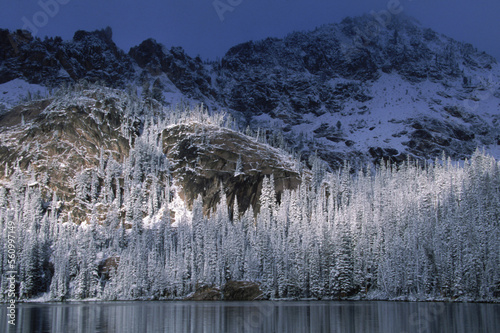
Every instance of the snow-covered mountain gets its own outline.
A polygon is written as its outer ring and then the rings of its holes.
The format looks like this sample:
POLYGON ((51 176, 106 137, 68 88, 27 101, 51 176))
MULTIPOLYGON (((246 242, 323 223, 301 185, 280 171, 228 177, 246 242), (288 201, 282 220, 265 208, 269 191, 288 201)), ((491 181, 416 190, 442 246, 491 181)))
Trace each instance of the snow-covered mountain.
MULTIPOLYGON (((46 194, 54 190, 63 197, 68 211, 81 211, 79 221, 85 220, 89 210, 85 203, 75 201, 74 179, 101 165, 110 157, 119 164, 133 157, 129 155, 135 141, 152 124, 179 123, 171 117, 176 111, 195 108, 201 103, 210 111, 225 110, 228 127, 186 124, 170 129, 155 129, 163 139, 155 149, 162 151, 173 164, 171 168, 175 181, 182 184, 179 195, 189 206, 201 193, 206 209, 213 209, 218 201, 220 185, 224 187, 230 203, 239 198, 242 211, 257 206, 264 175, 275 175, 278 194, 285 188, 295 188, 300 181, 298 162, 282 150, 275 151, 263 142, 292 151, 311 167, 317 155, 332 168, 341 167, 346 159, 355 168, 385 159, 399 164, 411 157, 428 161, 444 154, 456 160, 468 158, 478 146, 500 158, 500 68, 495 59, 464 44, 422 27, 413 19, 401 16, 376 33, 367 33, 367 27, 377 22, 368 16, 344 19, 341 23, 322 26, 310 32, 294 32, 283 38, 244 43, 231 48, 220 61, 206 62, 189 56, 179 46, 168 49, 150 38, 126 53, 113 44, 111 28, 92 32, 78 31, 72 40, 64 41, 57 37, 41 40, 24 31, 0 30, 0 123, 2 167, 0 173, 5 180, 15 165, 49 179, 46 194), (244 167, 246 171, 234 177, 235 170, 244 167), (95 84, 112 86, 104 90, 95 84)), ((96 179, 103 182, 103 174, 96 179)))
POLYGON ((500 68, 494 58, 467 45, 420 26, 414 19, 402 16, 395 17, 389 25, 369 33, 368 28, 376 22, 369 16, 344 19, 341 23, 322 26, 313 31, 292 33, 282 39, 272 38, 244 43, 231 48, 219 62, 204 62, 198 57, 192 58, 179 47, 168 49, 150 38, 125 54, 113 43, 111 29, 91 32, 78 31, 70 42, 59 38, 40 40, 24 32, 0 31, 0 86, 2 102, 8 108, 18 97, 15 86, 44 93, 51 87, 84 79, 93 82, 103 82, 114 87, 138 86, 138 91, 171 105, 182 103, 204 103, 210 110, 225 109, 237 119, 240 127, 261 128, 270 132, 281 129, 290 146, 307 156, 315 151, 333 167, 339 166, 345 158, 355 165, 384 158, 399 162, 410 156, 426 160, 440 156, 443 152, 455 159, 463 159, 470 156, 476 147, 485 147, 488 152, 498 157, 500 93, 499 86, 500 68))
POLYGON ((11 291, 6 275, 18 272, 15 298, 47 300, 86 299, 179 299, 217 294, 236 281, 250 281, 253 298, 340 298, 498 301, 500 296, 499 245, 500 169, 498 160, 476 150, 480 146, 499 158, 499 66, 492 57, 422 27, 411 19, 399 17, 375 34, 366 30, 375 23, 370 17, 360 17, 307 32, 295 32, 284 38, 245 43, 231 48, 223 59, 213 63, 190 57, 180 48, 167 49, 151 39, 125 53, 113 44, 111 29, 92 32, 78 31, 72 41, 33 38, 25 32, 0 30, 0 244, 5 244, 0 258, 0 301, 6 300, 11 291), (402 164, 400 168, 371 165, 383 159, 402 164), (441 156, 444 152, 450 159, 424 165, 419 162, 441 156), (469 162, 452 162, 472 156, 469 162))

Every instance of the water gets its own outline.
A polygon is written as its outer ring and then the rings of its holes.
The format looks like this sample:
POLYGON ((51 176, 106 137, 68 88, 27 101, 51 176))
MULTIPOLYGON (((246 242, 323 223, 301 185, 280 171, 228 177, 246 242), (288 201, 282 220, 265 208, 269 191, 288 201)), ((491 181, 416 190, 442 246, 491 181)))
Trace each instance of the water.
POLYGON ((107 302, 62 304, 56 303, 18 304, 17 316, 15 330, 7 324, 6 304, 0 304, 0 332, 115 332, 119 333, 136 332, 201 332, 205 333, 218 332, 354 332, 386 333, 433 332, 447 333, 500 332, 500 304, 434 303, 349 301, 275 302, 180 302, 107 302))

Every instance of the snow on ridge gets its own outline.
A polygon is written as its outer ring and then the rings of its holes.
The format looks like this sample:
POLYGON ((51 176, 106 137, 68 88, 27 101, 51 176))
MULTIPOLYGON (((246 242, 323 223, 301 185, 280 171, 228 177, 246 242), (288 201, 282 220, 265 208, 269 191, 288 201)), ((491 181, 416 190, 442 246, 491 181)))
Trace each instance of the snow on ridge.
POLYGON ((28 98, 28 94, 31 94, 32 98, 36 98, 37 96, 44 97, 47 95, 49 90, 45 87, 41 85, 35 84, 31 84, 19 78, 15 79, 7 82, 0 85, 0 114, 2 104, 6 111, 22 102, 27 98, 28 98))

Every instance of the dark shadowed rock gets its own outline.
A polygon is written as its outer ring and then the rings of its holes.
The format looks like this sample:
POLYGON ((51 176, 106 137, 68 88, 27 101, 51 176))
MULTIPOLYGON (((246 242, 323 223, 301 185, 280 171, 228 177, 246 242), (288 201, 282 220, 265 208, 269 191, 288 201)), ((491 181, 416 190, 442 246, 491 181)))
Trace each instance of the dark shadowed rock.
POLYGON ((495 143, 495 139, 499 130, 496 126, 491 126, 477 117, 471 116, 455 107, 450 107, 445 110, 454 116, 467 119, 467 126, 455 121, 450 122, 427 117, 423 117, 418 120, 409 120, 410 126, 414 130, 409 133, 410 140, 402 144, 407 146, 409 151, 416 156, 431 158, 439 157, 443 152, 448 156, 455 159, 464 159, 471 155, 478 145, 475 139, 477 134, 481 135, 482 144, 490 144, 495 143))
POLYGON ((149 76, 156 77, 163 73, 174 83, 177 88, 189 97, 198 98, 202 99, 203 97, 214 98, 216 93, 212 86, 211 78, 208 72, 199 58, 192 58, 186 54, 182 48, 178 47, 174 47, 169 50, 162 45, 158 43, 153 39, 148 39, 137 46, 130 49, 129 55, 149 76))
POLYGON ((30 83, 40 84, 46 86, 55 86, 65 82, 73 82, 83 79, 93 82, 103 81, 110 86, 123 87, 128 80, 132 78, 134 72, 130 58, 116 46, 112 39, 112 33, 110 28, 90 32, 77 30, 72 41, 64 41, 59 37, 42 39, 33 37, 28 31, 18 30, 14 32, 0 29, 0 84, 20 77, 30 83))
POLYGON ((261 291, 258 283, 246 281, 229 281, 220 289, 214 286, 206 286, 208 285, 197 286, 196 291, 183 300, 202 301, 217 301, 221 300, 228 301, 250 301, 262 299, 262 291, 261 291))
POLYGON ((242 281, 228 281, 222 290, 223 296, 223 300, 228 301, 251 301, 261 299, 262 295, 259 284, 254 282, 242 281))
POLYGON ((98 273, 101 278, 105 280, 109 280, 110 276, 114 270, 117 270, 119 265, 120 259, 120 257, 112 256, 114 257, 109 257, 101 261, 98 266, 98 273))
POLYGON ((198 287, 196 291, 192 294, 186 297, 184 300, 197 301, 217 301, 221 300, 222 295, 220 290, 218 288, 209 286, 200 286, 202 287, 198 287))

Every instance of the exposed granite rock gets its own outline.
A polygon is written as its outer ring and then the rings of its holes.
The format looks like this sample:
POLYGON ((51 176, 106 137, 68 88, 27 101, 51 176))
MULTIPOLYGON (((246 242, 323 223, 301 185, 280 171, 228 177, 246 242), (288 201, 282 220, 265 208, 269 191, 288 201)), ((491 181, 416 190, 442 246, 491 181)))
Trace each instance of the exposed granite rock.
POLYGON ((38 179, 43 179, 44 195, 50 200, 53 191, 63 203, 59 213, 66 217, 70 212, 74 223, 80 223, 89 219, 89 208, 86 203, 75 199, 75 191, 73 180, 77 173, 87 169, 96 169, 99 164, 99 156, 102 151, 110 152, 115 161, 121 161, 128 156, 130 148, 128 139, 122 134, 121 129, 129 126, 131 131, 136 131, 137 124, 127 122, 123 114, 123 102, 118 95, 113 97, 94 91, 87 93, 85 103, 57 99, 38 101, 16 107, 0 117, 0 129, 1 139, 0 158, 2 162, 0 178, 6 177, 5 170, 18 165, 21 171, 35 173, 38 179))

